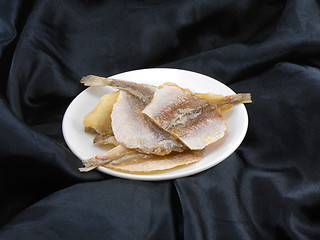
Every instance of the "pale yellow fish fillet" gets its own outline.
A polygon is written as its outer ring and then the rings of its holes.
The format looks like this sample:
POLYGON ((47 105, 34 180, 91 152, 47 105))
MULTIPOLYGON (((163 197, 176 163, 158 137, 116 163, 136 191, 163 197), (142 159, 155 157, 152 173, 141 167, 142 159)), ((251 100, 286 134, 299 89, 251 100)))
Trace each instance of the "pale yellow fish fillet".
POLYGON ((107 94, 102 97, 96 107, 89 113, 84 117, 83 122, 84 127, 85 125, 85 130, 89 132, 97 133, 101 135, 112 135, 113 133, 111 123, 111 118, 110 116, 112 111, 113 105, 116 101, 118 97, 119 93, 120 92, 114 92, 107 94))
POLYGON ((207 100, 201 99, 197 97, 191 92, 189 90, 183 89, 176 85, 171 83, 167 83, 159 87, 154 94, 153 100, 142 112, 155 122, 159 126, 172 134, 178 138, 188 147, 192 150, 199 150, 216 141, 223 137, 227 129, 226 123, 218 109, 209 104, 207 100))
POLYGON ((131 149, 135 149, 140 152, 148 154, 164 155, 169 153, 172 151, 182 152, 186 147, 176 138, 169 133, 160 128, 147 117, 140 112, 145 108, 146 104, 139 98, 131 94, 121 90, 117 101, 114 105, 113 110, 111 115, 113 132, 116 139, 121 145, 131 149))

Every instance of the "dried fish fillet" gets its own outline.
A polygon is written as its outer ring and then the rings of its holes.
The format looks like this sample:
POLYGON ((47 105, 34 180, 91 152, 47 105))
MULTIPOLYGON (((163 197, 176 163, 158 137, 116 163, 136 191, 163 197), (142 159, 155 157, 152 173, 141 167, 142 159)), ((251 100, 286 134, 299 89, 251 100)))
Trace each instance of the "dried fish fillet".
POLYGON ((196 150, 201 149, 223 137, 227 128, 226 124, 219 110, 211 105, 206 100, 198 98, 190 90, 183 89, 176 85, 171 83, 167 83, 157 88, 152 101, 142 112, 155 122, 159 126, 172 134, 178 138, 188 147, 192 150, 196 150))
POLYGON ((135 149, 140 152, 149 154, 164 155, 169 153, 172 151, 182 152, 186 147, 177 139, 169 133, 160 128, 147 117, 140 112, 146 107, 146 105, 143 100, 125 91, 121 91, 117 101, 114 105, 111 116, 113 133, 117 141, 124 146, 131 149, 135 149))
POLYGON ((145 84, 139 84, 131 81, 127 81, 109 78, 107 78, 91 75, 89 75, 82 78, 80 82, 84 84, 86 86, 109 86, 122 90, 124 90, 143 100, 147 104, 152 100, 154 92, 156 89, 156 87, 151 85, 145 84))
POLYGON ((177 167, 186 166, 200 161, 202 157, 202 151, 192 151, 188 150, 190 151, 185 151, 181 153, 171 153, 167 155, 163 156, 151 155, 143 155, 145 156, 137 155, 131 155, 124 159, 119 159, 115 161, 112 161, 104 165, 106 167, 114 170, 119 171, 138 174, 152 174, 167 170, 169 170, 177 167))
POLYGON ((119 171, 129 172, 139 174, 148 174, 160 171, 171 169, 176 167, 189 165, 193 163, 199 162, 203 155, 203 151, 192 151, 188 150, 181 153, 173 152, 167 155, 163 156, 156 155, 150 154, 146 154, 140 153, 134 150, 128 149, 121 145, 120 145, 102 154, 97 156, 93 158, 83 161, 84 167, 79 170, 83 172, 92 170, 99 166, 104 166, 111 169, 119 171))

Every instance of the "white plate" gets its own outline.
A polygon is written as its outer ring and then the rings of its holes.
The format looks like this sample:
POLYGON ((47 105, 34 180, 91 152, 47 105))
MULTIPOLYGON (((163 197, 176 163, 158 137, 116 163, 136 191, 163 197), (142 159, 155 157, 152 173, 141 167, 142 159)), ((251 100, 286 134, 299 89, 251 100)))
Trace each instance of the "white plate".
MULTIPOLYGON (((173 179, 187 176, 201 172, 210 168, 216 165, 225 159, 236 150, 245 137, 248 125, 248 117, 246 109, 243 104, 239 104, 230 111, 225 114, 225 118, 228 128, 227 134, 219 141, 210 145, 206 148, 204 156, 200 162, 185 167, 162 173, 147 175, 141 175, 118 172, 101 166, 97 168, 101 172, 118 177, 129 179, 140 180, 155 181, 173 179)), ((88 159, 107 150, 106 148, 92 144, 93 135, 85 132, 82 122, 84 116, 92 110, 98 103, 101 97, 105 94, 115 90, 110 87, 89 87, 79 94, 71 103, 67 109, 64 116, 62 126, 63 134, 66 142, 72 152, 81 160, 88 159)), ((184 70, 161 68, 153 68, 151 69, 145 69, 126 72, 112 76, 113 78, 151 84, 158 86, 166 82, 173 82, 184 88, 188 88, 194 92, 208 92, 225 95, 230 95, 236 93, 228 87, 215 79, 201 74, 184 70)))

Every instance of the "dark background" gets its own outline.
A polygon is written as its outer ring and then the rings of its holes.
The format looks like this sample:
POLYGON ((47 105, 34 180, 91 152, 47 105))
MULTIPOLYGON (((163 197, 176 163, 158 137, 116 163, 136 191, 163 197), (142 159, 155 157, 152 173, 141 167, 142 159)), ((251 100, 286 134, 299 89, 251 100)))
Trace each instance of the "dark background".
POLYGON ((0 0, 0 233, 0 239, 216 239, 320 239, 320 164, 319 160, 320 113, 320 6, 317 0, 249 0, 237 1, 173 0, 126 1, 80 0, 48 1, 0 0), (89 74, 107 76, 126 71, 151 67, 164 67, 184 69, 202 73, 221 81, 237 92, 251 92, 254 103, 248 105, 249 127, 245 140, 233 154, 217 166, 199 174, 171 181, 149 182, 133 181, 115 178, 96 171, 79 173, 81 162, 68 150, 62 136, 61 125, 63 115, 68 105, 84 88, 79 82, 81 76, 89 74))

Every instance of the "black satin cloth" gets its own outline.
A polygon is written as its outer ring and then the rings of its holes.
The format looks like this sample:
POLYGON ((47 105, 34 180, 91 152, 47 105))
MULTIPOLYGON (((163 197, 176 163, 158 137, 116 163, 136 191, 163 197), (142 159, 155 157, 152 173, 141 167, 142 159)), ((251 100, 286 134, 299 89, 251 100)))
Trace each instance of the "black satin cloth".
POLYGON ((232 1, 156 0, 144 1, 88 0, 40 1, 4 0, 0 2, 0 240, 27 239, 181 239, 189 240, 208 239, 267 239, 320 239, 320 3, 316 0, 254 0, 232 1), (83 75, 91 74, 107 76, 122 72, 152 67, 162 67, 184 69, 201 73, 219 80, 237 92, 251 92, 254 103, 247 105, 249 120, 248 132, 242 144, 231 156, 213 168, 195 175, 170 181, 148 182, 120 179, 94 171, 87 173, 79 173, 80 161, 67 147, 62 136, 62 117, 69 103, 85 88, 79 81, 83 75))

